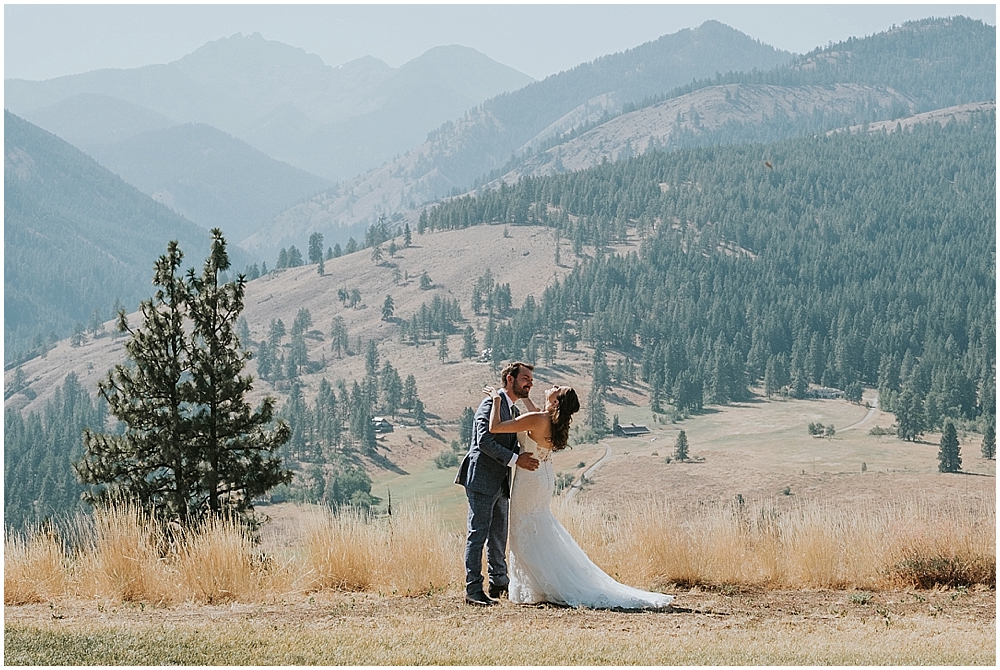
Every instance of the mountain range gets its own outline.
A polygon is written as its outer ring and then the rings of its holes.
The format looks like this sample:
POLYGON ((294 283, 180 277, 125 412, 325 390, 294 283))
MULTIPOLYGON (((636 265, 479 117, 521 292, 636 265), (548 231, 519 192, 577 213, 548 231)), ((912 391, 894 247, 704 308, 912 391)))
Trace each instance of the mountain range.
POLYGON ((995 27, 961 17, 908 23, 879 34, 823 47, 796 58, 772 50, 729 28, 713 22, 577 68, 491 100, 432 134, 428 141, 389 164, 334 188, 284 213, 244 244, 249 249, 269 250, 320 230, 328 240, 345 238, 387 212, 405 212, 415 221, 422 204, 470 190, 478 182, 506 176, 507 183, 521 175, 587 167, 605 159, 636 154, 649 147, 666 148, 783 139, 955 105, 995 100, 995 27), (665 71, 677 72, 676 63, 710 65, 701 71, 685 70, 695 81, 683 82, 663 76, 659 90, 634 84, 628 73, 640 70, 644 79, 654 67, 639 66, 633 58, 655 59, 669 48, 671 55, 660 61, 665 71), (558 93, 571 88, 569 81, 583 78, 589 82, 574 106, 558 93), (742 66, 723 67, 711 54, 731 52, 740 53, 742 66), (540 99, 565 100, 544 117, 538 110, 540 99), (772 58, 773 67, 758 66, 747 51, 756 49, 759 57, 772 58), (626 99, 617 87, 630 92, 626 99))
POLYGON ((422 141, 429 130, 493 95, 525 86, 532 79, 465 46, 439 46, 396 69, 368 56, 336 67, 326 66, 318 56, 255 34, 248 36, 238 34, 209 43, 175 62, 132 69, 106 69, 43 81, 5 80, 5 106, 11 111, 81 147, 126 140, 131 134, 181 123, 204 123, 224 131, 277 159, 332 181, 355 176, 422 141), (113 117, 114 123, 100 122, 113 117))
MULTIPOLYGON (((390 403, 391 382, 411 381, 428 424, 411 443, 428 461, 458 433, 458 416, 493 372, 487 359, 537 361, 545 380, 577 386, 586 409, 575 434, 582 439, 596 423, 604 379, 608 405, 653 412, 656 422, 678 421, 705 405, 747 400, 755 386, 766 393, 801 394, 809 383, 852 391, 876 386, 881 409, 894 412, 910 439, 951 419, 976 432, 995 418, 995 28, 960 18, 922 21, 792 57, 712 22, 477 103, 380 168, 310 198, 327 180, 264 152, 216 121, 191 119, 101 90, 43 99, 35 89, 35 110, 80 109, 75 146, 8 111, 5 115, 5 427, 10 438, 4 464, 19 483, 21 514, 36 521, 62 510, 82 419, 73 402, 122 360, 123 338, 110 336, 112 303, 129 310, 149 294, 153 260, 175 238, 196 269, 206 254, 208 213, 227 226, 234 271, 248 270, 246 310, 236 329, 253 355, 254 399, 272 393, 294 433, 283 455, 297 471, 293 494, 311 502, 309 485, 349 463, 373 471, 395 471, 393 450, 359 432, 376 413, 420 426, 416 407, 390 403), (291 243, 303 250, 315 231, 331 246, 348 233, 361 242, 318 263, 261 273, 260 259, 291 243), (737 72, 720 66, 729 47, 745 67, 755 56, 775 64, 737 72), (260 213, 278 211, 297 198, 300 202, 257 227, 260 213), (243 243, 260 254, 253 258, 233 242, 257 226, 243 243), (121 124, 101 116, 114 108, 121 124)), ((294 85, 295 73, 326 72, 309 54, 254 38, 218 42, 181 68, 159 68, 166 86, 199 77, 216 82, 217 111, 243 75, 268 69, 248 55, 245 62, 218 57, 235 48, 261 48, 282 67, 285 79, 254 82, 245 93, 294 85)), ((385 69, 363 59, 352 75, 363 95, 366 73, 385 69)), ((289 103, 287 121, 310 107, 300 100, 289 103)))
MULTIPOLYGON (((6 80, 6 104, 87 152, 108 171, 58 143, 55 138, 12 120, 18 137, 47 138, 33 149, 13 145, 8 131, 4 179, 18 189, 27 154, 36 164, 62 170, 62 182, 36 182, 33 198, 47 207, 68 207, 60 186, 75 178, 81 196, 72 204, 80 219, 102 222, 77 250, 105 243, 104 227, 128 238, 129 224, 103 212, 107 208, 166 212, 134 201, 140 193, 122 188, 115 175, 179 215, 166 229, 221 226, 233 246, 247 251, 236 268, 275 258, 282 247, 305 248, 310 234, 323 233, 327 247, 369 238, 368 231, 382 215, 395 226, 416 225, 422 209, 442 198, 531 176, 563 173, 656 150, 747 142, 764 142, 888 122, 914 114, 995 99, 995 28, 960 17, 904 24, 884 33, 830 45, 801 56, 778 51, 724 25, 712 21, 522 86, 528 79, 463 47, 436 48, 396 70, 368 57, 332 69, 307 52, 253 35, 219 39, 172 63, 129 70, 105 70, 40 82, 6 80), (316 139, 337 127, 337 142, 363 142, 368 130, 384 138, 390 128, 401 133, 391 150, 410 149, 378 168, 339 185, 293 164, 306 159, 278 160, 300 140, 330 165, 351 150, 316 139), (94 181, 114 183, 124 205, 91 196, 94 181), (421 116, 422 129, 406 125, 421 116)), ((146 237, 141 258, 115 272, 134 272, 130 279, 103 282, 66 301, 55 297, 44 281, 22 281, 13 275, 29 270, 9 268, 8 354, 17 354, 39 338, 65 337, 72 325, 120 300, 132 306, 143 290, 152 258, 163 252, 166 235, 146 237)), ((44 259, 52 242, 45 236, 21 235, 18 221, 35 221, 38 207, 10 189, 7 204, 7 258, 44 259)), ((91 263, 67 258, 59 270, 76 292, 93 286, 90 279, 75 277, 91 263)))

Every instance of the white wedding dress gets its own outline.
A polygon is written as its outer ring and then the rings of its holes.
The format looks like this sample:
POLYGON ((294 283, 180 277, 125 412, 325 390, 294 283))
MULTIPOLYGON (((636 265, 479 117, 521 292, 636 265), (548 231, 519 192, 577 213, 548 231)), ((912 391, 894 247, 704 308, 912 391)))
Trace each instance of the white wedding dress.
POLYGON ((668 607, 674 596, 640 590, 617 582, 591 561, 553 514, 550 507, 555 482, 550 450, 535 443, 524 431, 518 434, 522 452, 532 452, 541 462, 535 472, 516 467, 511 491, 508 540, 509 556, 509 601, 516 603, 544 603, 600 609, 654 609, 668 607))

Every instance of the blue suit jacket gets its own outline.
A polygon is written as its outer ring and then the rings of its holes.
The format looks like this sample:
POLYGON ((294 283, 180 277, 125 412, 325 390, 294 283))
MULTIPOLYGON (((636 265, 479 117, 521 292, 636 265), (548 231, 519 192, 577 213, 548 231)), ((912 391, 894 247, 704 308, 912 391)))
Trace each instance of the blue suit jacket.
MULTIPOLYGON (((489 495, 496 493, 501 488, 508 497, 510 490, 510 468, 508 464, 519 451, 516 434, 491 434, 488 429, 493 400, 487 396, 481 403, 474 416, 473 436, 469 451, 460 466, 455 482, 470 490, 489 495)), ((501 394, 500 419, 505 421, 519 414, 517 408, 510 406, 505 394, 501 394)))

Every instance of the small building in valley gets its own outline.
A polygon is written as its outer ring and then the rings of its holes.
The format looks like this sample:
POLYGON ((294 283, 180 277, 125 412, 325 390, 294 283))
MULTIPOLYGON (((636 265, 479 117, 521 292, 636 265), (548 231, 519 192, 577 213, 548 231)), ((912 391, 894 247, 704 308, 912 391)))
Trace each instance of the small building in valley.
POLYGON ((839 399, 844 397, 844 392, 838 389, 826 387, 818 387, 814 388, 811 388, 806 391, 806 398, 829 399, 839 399))
POLYGON ((631 423, 627 425, 620 424, 615 427, 614 434, 620 437, 632 437, 647 434, 650 432, 647 426, 640 424, 631 423))

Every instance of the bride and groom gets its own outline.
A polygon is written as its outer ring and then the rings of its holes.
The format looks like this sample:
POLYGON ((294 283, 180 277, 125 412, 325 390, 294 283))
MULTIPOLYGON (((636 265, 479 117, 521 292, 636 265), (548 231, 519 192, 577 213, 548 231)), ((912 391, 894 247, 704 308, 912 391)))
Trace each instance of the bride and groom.
POLYGON ((575 390, 567 386, 553 386, 544 392, 543 408, 539 408, 528 398, 533 382, 533 366, 523 363, 509 363, 501 372, 502 389, 484 388, 486 395, 475 414, 472 443, 454 482, 465 487, 469 505, 465 555, 467 604, 489 606, 504 594, 514 603, 543 603, 603 609, 665 609, 674 597, 641 590, 616 582, 591 561, 551 512, 550 504, 554 488, 554 473, 550 454, 566 447, 571 416, 581 408, 575 390), (485 545, 489 579, 487 596, 482 573, 482 559, 485 545), (521 414, 514 403, 521 400, 528 411, 521 414), (505 551, 510 546, 509 570, 505 551))

